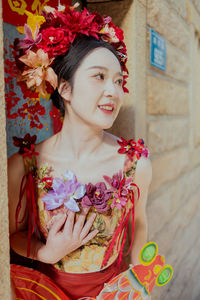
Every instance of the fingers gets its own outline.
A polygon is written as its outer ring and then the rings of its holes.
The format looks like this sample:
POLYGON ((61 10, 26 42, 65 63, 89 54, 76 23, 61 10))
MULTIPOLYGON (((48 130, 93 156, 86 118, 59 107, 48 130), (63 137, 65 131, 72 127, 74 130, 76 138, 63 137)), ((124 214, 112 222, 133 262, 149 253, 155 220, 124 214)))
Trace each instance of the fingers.
POLYGON ((87 215, 89 211, 89 208, 84 208, 80 214, 77 221, 76 222, 74 226, 74 229, 73 234, 75 238, 79 238, 81 232, 85 221, 87 215))
POLYGON ((96 236, 99 231, 96 229, 95 230, 88 234, 82 241, 82 245, 86 244, 86 243, 96 236))
POLYGON ((63 215, 62 215, 59 219, 54 222, 49 231, 49 235, 51 236, 52 234, 52 236, 56 234, 62 227, 66 219, 66 214, 65 214, 63 215))
POLYGON ((87 221, 81 232, 80 237, 82 239, 84 239, 86 237, 90 230, 96 217, 96 213, 93 213, 87 221))
POLYGON ((69 234, 71 235, 73 231, 74 225, 75 212, 69 211, 66 222, 65 223, 63 231, 65 235, 66 234, 69 235, 69 234))

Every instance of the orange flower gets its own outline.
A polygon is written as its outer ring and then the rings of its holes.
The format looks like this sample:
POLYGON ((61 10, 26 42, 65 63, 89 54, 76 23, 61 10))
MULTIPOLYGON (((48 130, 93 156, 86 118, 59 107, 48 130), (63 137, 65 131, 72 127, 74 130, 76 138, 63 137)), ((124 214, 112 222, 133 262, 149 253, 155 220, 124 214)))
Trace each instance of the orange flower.
POLYGON ((36 53, 30 50, 29 51, 28 53, 19 58, 26 66, 24 71, 19 75, 18 80, 19 81, 26 81, 27 85, 28 88, 35 89, 42 95, 48 94, 47 93, 46 88, 46 82, 49 82, 54 89, 57 87, 57 76, 53 70, 50 66, 54 58, 50 59, 49 58, 47 53, 45 53, 42 49, 38 49, 36 53))

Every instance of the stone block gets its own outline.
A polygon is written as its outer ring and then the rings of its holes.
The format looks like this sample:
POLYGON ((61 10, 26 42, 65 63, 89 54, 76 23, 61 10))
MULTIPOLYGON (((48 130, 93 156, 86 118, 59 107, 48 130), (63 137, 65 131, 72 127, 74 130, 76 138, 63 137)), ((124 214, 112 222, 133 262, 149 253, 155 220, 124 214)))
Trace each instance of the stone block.
MULTIPOLYGON (((182 244, 181 245, 178 250, 174 244, 172 250, 177 258, 183 258, 178 261, 178 264, 177 261, 171 263, 174 269, 174 277, 166 290, 162 295, 164 300, 175 300, 179 299, 184 300, 197 300, 196 295, 200 293, 200 288, 198 283, 200 278, 195 276, 200 274, 200 270, 196 268, 199 263, 199 255, 200 241, 197 235, 195 241, 191 230, 195 228, 198 224, 197 220, 193 220, 193 227, 190 228, 190 234, 188 234, 188 239, 183 240, 178 242, 182 244), (193 236, 193 239, 190 237, 193 236)), ((167 258, 170 260, 170 257, 167 258)))
MULTIPOLYGON (((167 188, 164 188, 158 195, 150 196, 147 203, 147 208, 148 224, 149 232, 152 237, 162 229, 179 211, 186 202, 190 198, 192 194, 190 178, 189 177, 190 173, 187 173, 177 179, 174 183, 170 183, 167 188)), ((194 185, 194 190, 199 187, 199 183, 194 185)), ((199 169, 199 176, 200 174, 200 167, 199 169)))
MULTIPOLYGON (((187 299, 196 300, 200 299, 200 288, 199 284, 200 272, 200 261, 195 252, 195 257, 193 256, 191 262, 191 257, 192 253, 191 253, 189 261, 192 265, 192 271, 190 275, 190 278, 184 287, 180 296, 181 299, 187 299)), ((196 248, 196 250, 200 249, 200 240, 199 238, 198 242, 193 245, 194 248, 196 248)), ((167 297, 166 298, 167 300, 167 297)))
POLYGON ((175 0, 167 0, 167 1, 170 6, 170 7, 174 9, 176 13, 186 20, 187 20, 188 13, 188 9, 187 0, 183 0, 179 1, 175 0))
POLYGON ((180 149, 164 154, 157 158, 152 160, 153 175, 152 182, 150 188, 150 193, 152 193, 159 189, 162 185, 174 180, 176 178, 181 175, 185 171, 187 167, 189 162, 188 151, 186 148, 182 148, 184 149, 180 149))
POLYGON ((200 31, 200 18, 199 3, 200 3, 198 0, 195 2, 199 4, 197 5, 195 5, 193 0, 193 3, 189 1, 188 2, 188 11, 189 9, 188 23, 193 25, 193 26, 196 31, 200 31))
POLYGON ((166 71, 162 71, 151 66, 150 63, 150 35, 149 30, 147 33, 147 60, 149 68, 155 70, 163 75, 166 75, 172 79, 174 79, 178 80, 182 82, 188 82, 189 80, 189 69, 190 71, 189 64, 189 58, 179 49, 173 45, 169 43, 166 44, 166 53, 167 57, 166 62, 166 71))
POLYGON ((195 148, 191 151, 190 156, 190 161, 191 167, 195 167, 196 165, 200 164, 200 146, 195 148))
POLYGON ((151 239, 156 240, 158 243, 161 252, 163 252, 168 258, 170 263, 178 266, 183 257, 187 254, 190 249, 191 245, 195 244, 199 237, 199 219, 200 215, 199 210, 200 206, 199 202, 200 194, 200 189, 194 195, 190 197, 190 201, 186 202, 172 218, 169 217, 168 223, 158 232, 154 235, 150 234, 151 239))
POLYGON ((180 81, 187 82, 189 81, 190 68, 189 67, 189 58, 186 56, 178 49, 172 45, 168 43, 167 46, 167 58, 166 71, 166 75, 170 76, 172 78, 176 79, 180 81))
POLYGON ((198 12, 200 16, 200 1, 198 0, 192 0, 192 2, 197 11, 198 11, 198 12))
POLYGON ((193 197, 200 186, 199 182, 200 174, 200 165, 198 167, 187 172, 186 172, 181 176, 171 183, 165 188, 161 189, 158 195, 154 194, 150 195, 147 204, 147 209, 150 228, 149 226, 150 231, 154 234, 164 226, 175 214, 179 212, 179 211, 187 202, 191 203, 190 199, 193 197), (155 213, 159 211, 159 215, 155 213))
POLYGON ((148 124, 148 139, 147 143, 150 151, 152 153, 158 153, 168 151, 173 149, 179 146, 188 144, 188 133, 189 129, 188 125, 188 121, 184 119, 183 120, 177 119, 179 120, 170 119, 172 120, 160 120, 150 121, 148 124))
POLYGON ((148 114, 155 114, 180 115, 184 115, 188 113, 188 92, 187 87, 177 84, 173 82, 156 77, 152 76, 147 76, 147 110, 148 114))
POLYGON ((189 51, 189 43, 188 45, 189 37, 189 33, 184 23, 177 14, 172 11, 162 0, 148 0, 147 11, 147 24, 158 32, 166 39, 176 46, 181 49, 186 53, 190 52, 189 51))
POLYGON ((181 212, 179 217, 175 216, 173 220, 160 231, 152 240, 156 241, 158 244, 159 253, 164 255, 166 259, 166 264, 172 265, 174 272, 173 278, 170 283, 165 286, 161 288, 154 288, 152 295, 152 299, 157 300, 179 300, 177 299, 185 300, 192 299, 188 298, 180 297, 183 291, 184 286, 188 283, 188 274, 192 274, 190 272, 195 263, 191 258, 196 258, 198 254, 197 248, 190 245, 195 245, 195 240, 198 234, 194 231, 197 226, 197 218, 191 222, 187 226, 185 230, 178 231, 181 218, 181 212), (191 233, 195 232, 195 234, 191 233))

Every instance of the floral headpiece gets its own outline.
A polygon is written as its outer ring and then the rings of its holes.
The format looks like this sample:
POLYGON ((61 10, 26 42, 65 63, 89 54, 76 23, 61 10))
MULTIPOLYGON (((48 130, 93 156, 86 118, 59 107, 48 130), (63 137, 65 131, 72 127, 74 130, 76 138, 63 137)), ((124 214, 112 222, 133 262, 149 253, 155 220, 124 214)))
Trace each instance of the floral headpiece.
MULTIPOLYGON (((96 13, 90 13, 85 7, 81 12, 74 9, 79 5, 75 4, 74 6, 67 6, 57 10, 49 6, 45 6, 41 14, 36 16, 29 16, 30 12, 27 12, 29 22, 24 25, 24 30, 25 36, 22 40, 16 39, 14 43, 14 55, 18 73, 17 77, 18 85, 20 85, 24 98, 28 98, 32 100, 24 108, 27 112, 30 105, 34 106, 30 113, 34 111, 42 110, 40 103, 40 97, 47 98, 55 90, 58 85, 58 81, 57 76, 51 66, 57 56, 65 54, 74 40, 83 35, 95 37, 96 39, 105 41, 111 44, 117 52, 121 65, 124 76, 124 81, 123 88, 125 92, 129 92, 125 86, 128 71, 126 66, 127 58, 127 51, 124 42, 123 31, 113 24, 111 17, 102 17, 96 13)), ((18 113, 24 118, 24 111, 18 109, 18 113)), ((35 124, 33 120, 32 125, 35 124)))

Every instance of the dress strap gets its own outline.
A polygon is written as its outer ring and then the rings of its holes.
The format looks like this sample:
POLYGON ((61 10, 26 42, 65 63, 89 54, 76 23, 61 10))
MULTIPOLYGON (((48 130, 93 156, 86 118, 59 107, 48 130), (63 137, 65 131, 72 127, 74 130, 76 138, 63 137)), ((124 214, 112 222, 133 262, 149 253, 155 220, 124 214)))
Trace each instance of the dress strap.
MULTIPOLYGON (((125 242, 128 228, 128 223, 131 217, 132 223, 132 237, 130 246, 126 255, 128 255, 131 249, 134 239, 134 235, 135 227, 134 229, 135 213, 135 209, 136 201, 138 201, 140 197, 140 190, 138 186, 134 182, 135 173, 138 160, 143 156, 148 158, 149 154, 149 150, 145 147, 143 139, 139 139, 136 143, 133 139, 128 140, 128 141, 121 137, 121 141, 118 141, 119 145, 121 146, 118 152, 122 154, 126 154, 125 166, 124 171, 124 177, 121 183, 123 186, 123 181, 125 181, 127 177, 132 177, 132 181, 128 190, 129 198, 132 204, 132 206, 128 211, 124 211, 122 218, 115 235, 112 240, 111 244, 104 260, 108 259, 109 253, 118 237, 118 246, 121 237, 123 233, 123 235, 121 248, 119 254, 119 262, 121 261, 125 242)), ((120 194, 120 188, 119 191, 120 194)))
POLYGON ((124 172, 126 177, 129 176, 134 177, 135 172, 138 160, 143 156, 144 157, 149 157, 149 151, 146 147, 143 139, 139 138, 137 142, 134 139, 126 140, 122 137, 121 136, 121 141, 118 141, 118 143, 121 147, 118 149, 118 153, 122 154, 126 154, 126 158, 124 172))

